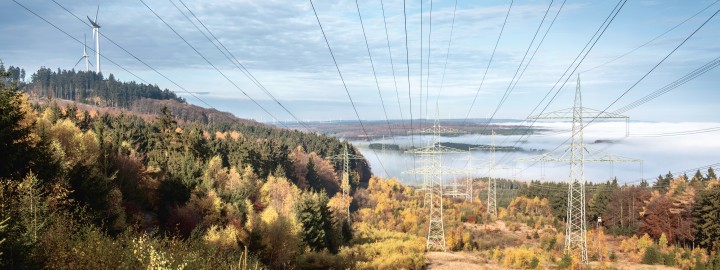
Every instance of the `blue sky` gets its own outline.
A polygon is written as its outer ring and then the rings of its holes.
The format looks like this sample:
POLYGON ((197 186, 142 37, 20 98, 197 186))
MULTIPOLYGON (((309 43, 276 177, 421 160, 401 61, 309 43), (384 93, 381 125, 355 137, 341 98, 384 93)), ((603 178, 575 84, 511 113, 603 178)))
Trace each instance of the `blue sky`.
MULTIPOLYGON (((183 0, 189 7, 274 96, 302 120, 356 119, 308 1, 205 1, 183 0)), ((420 1, 407 1, 409 55, 406 59, 402 0, 384 0, 398 92, 395 90, 380 1, 359 1, 380 87, 389 118, 399 120, 401 107, 405 119, 410 115, 406 60, 410 63, 410 84, 414 118, 420 115, 420 87, 422 79, 424 96, 428 79, 430 118, 434 113, 434 101, 440 88, 455 0, 432 0, 432 34, 430 38, 430 67, 427 71, 430 0, 423 2, 423 32, 420 31, 420 1), (423 49, 421 78, 421 35, 423 49)), ((584 106, 603 109, 633 84, 720 7, 716 1, 631 1, 626 4, 578 70, 586 70, 623 54, 662 33, 711 4, 716 3, 699 15, 656 41, 615 62, 581 74, 584 106)), ((138 1, 56 0, 81 17, 93 14, 99 3, 102 32, 188 90, 209 93, 200 97, 216 108, 229 111, 241 117, 268 121, 271 117, 260 110, 210 66, 138 1)), ((438 98, 442 118, 465 118, 485 71, 510 1, 475 1, 459 0, 443 88, 438 98)), ((496 117, 501 118, 524 118, 559 78, 615 5, 617 1, 580 1, 568 0, 537 55, 496 117)), ((361 119, 385 119, 373 74, 354 1, 315 0, 315 6, 361 119)), ((0 59, 7 65, 20 66, 31 72, 42 66, 69 69, 82 55, 82 46, 11 1, 1 1, 0 9, 0 59)), ((544 1, 515 1, 494 58, 470 116, 474 118, 488 117, 498 104, 550 2, 544 1)), ((653 121, 720 121, 720 114, 716 113, 720 91, 716 91, 720 70, 714 70, 626 114, 634 119, 653 121)), ((618 108, 660 88, 720 55, 720 18, 716 17, 612 108, 618 108)), ((167 1, 147 0, 148 4, 193 45, 243 89, 281 120, 291 120, 290 116, 272 101, 226 59, 167 1)), ((50 0, 17 0, 80 40, 88 34, 88 46, 93 47, 91 30, 50 0)), ((100 52, 147 81, 177 92, 183 91, 102 38, 100 52)), ((549 107, 552 111, 571 106, 574 77, 549 107)), ((139 80, 103 59, 103 72, 124 80, 139 80)), ((540 35, 563 1, 555 0, 540 35)), ((201 104, 198 100, 184 94, 190 103, 201 104)))

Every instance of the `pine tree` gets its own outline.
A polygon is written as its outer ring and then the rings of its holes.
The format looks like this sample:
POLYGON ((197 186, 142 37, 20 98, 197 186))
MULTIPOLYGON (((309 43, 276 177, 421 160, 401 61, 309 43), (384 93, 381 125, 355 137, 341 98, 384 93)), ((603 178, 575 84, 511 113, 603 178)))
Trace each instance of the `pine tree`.
POLYGON ((314 163, 312 158, 308 158, 307 169, 307 174, 305 178, 310 188, 316 191, 320 191, 322 187, 321 181, 319 176, 315 168, 314 163))
POLYGON ((657 180, 653 187, 657 188, 663 192, 667 191, 670 184, 674 177, 673 176, 671 172, 668 172, 664 178, 662 175, 659 175, 657 180))
POLYGON ((715 185, 714 187, 700 192, 698 197, 693 207, 692 215, 694 224, 696 228, 696 238, 702 247, 717 251, 720 250, 720 185, 715 185))
POLYGON ((15 84, 11 82, 6 85, 8 73, 4 71, 0 73, 0 152, 3 158, 3 162, 0 162, 0 178, 21 178, 29 168, 29 164, 33 159, 35 148, 31 140, 31 127, 22 124, 26 116, 21 107, 24 101, 21 93, 17 91, 15 84))
POLYGON ((702 174, 699 169, 698 169, 693 177, 691 181, 704 181, 704 178, 702 174))
POLYGON ((709 167, 708 169, 707 178, 706 176, 705 180, 710 181, 710 180, 714 180, 718 179, 718 178, 715 173, 712 167, 709 167))
POLYGON ((304 243, 313 251, 320 251, 324 249, 328 249, 332 252, 336 252, 338 247, 333 245, 332 240, 333 236, 330 211, 327 206, 328 199, 324 192, 306 192, 302 194, 297 207, 297 212, 298 220, 302 227, 302 238, 304 243))
MULTIPOLYGON (((597 218, 606 215, 608 205, 612 199, 613 189, 614 191, 613 184, 607 183, 602 185, 602 187, 599 191, 594 193, 588 205, 588 215, 592 220, 596 220, 597 218)), ((616 186, 618 182, 614 181, 614 185, 616 186)))

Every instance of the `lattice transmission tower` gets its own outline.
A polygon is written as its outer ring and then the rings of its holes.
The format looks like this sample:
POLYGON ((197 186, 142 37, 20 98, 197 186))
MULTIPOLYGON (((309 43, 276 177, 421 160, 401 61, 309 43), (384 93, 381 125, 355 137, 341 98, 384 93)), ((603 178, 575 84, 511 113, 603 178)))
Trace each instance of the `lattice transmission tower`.
MULTIPOLYGON (((574 255, 579 255, 583 263, 588 263, 586 231, 585 177, 584 172, 584 164, 588 162, 641 162, 641 160, 621 157, 604 153, 590 148, 585 145, 583 140, 584 118, 605 119, 625 119, 627 124, 629 117, 623 115, 605 112, 582 107, 580 80, 578 75, 574 104, 572 108, 529 117, 529 119, 572 119, 572 135, 569 149, 564 150, 562 154, 553 156, 554 152, 528 158, 519 158, 514 161, 547 162, 555 162, 570 163, 570 176, 568 188, 568 202, 566 219, 565 252, 574 255)), ((626 126, 626 134, 629 129, 626 126)))
POLYGON ((490 145, 470 148, 470 150, 489 150, 491 154, 489 165, 488 177, 487 198, 487 213, 492 216, 497 217, 497 181, 494 172, 496 168, 496 155, 495 134, 494 130, 491 130, 491 141, 490 145))
POLYGON ((443 146, 440 143, 440 134, 459 133, 455 130, 441 127, 439 123, 439 112, 436 110, 436 118, 433 127, 430 129, 421 131, 418 133, 427 133, 432 129, 432 143, 427 146, 411 150, 410 152, 424 157, 426 165, 409 171, 403 172, 403 174, 417 174, 422 175, 426 180, 425 193, 429 199, 429 225, 426 246, 427 250, 446 250, 443 216, 443 175, 452 174, 465 174, 465 170, 459 170, 448 168, 442 166, 442 155, 446 154, 455 153, 459 154, 466 153, 466 151, 443 146))
MULTIPOLYGON (((341 183, 341 188, 343 193, 346 197, 350 197, 350 183, 349 178, 350 165, 349 167, 350 160, 363 160, 364 157, 352 154, 349 153, 348 148, 348 142, 344 142, 344 150, 342 154, 327 157, 327 159, 337 160, 341 160, 343 164, 343 169, 341 183)), ((350 212, 349 205, 348 203, 347 212, 347 219, 350 223, 350 212)))

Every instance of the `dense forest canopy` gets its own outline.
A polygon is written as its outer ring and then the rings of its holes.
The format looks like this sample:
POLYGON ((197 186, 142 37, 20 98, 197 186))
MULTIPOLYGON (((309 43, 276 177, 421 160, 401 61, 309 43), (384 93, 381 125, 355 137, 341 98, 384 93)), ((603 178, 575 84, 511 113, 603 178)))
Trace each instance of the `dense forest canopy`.
MULTIPOLYGON (((124 82, 117 80, 112 73, 106 79, 103 74, 90 71, 62 70, 61 69, 53 70, 43 67, 34 73, 26 80, 25 70, 17 67, 10 66, 7 70, 9 79, 17 84, 19 88, 36 97, 63 99, 89 104, 115 107, 130 108, 134 102, 141 99, 172 100, 184 103, 184 99, 167 89, 161 89, 156 85, 134 82, 124 82)), ((4 71, 5 67, 0 64, 0 70, 4 71)))
MULTIPOLYGON (((3 154, 0 178, 0 266, 12 268, 54 268, 61 267, 82 268, 92 266, 91 261, 78 260, 76 250, 87 252, 87 242, 92 238, 101 249, 124 248, 149 256, 117 262, 130 268, 153 262, 155 251, 162 248, 167 265, 179 266, 193 261, 182 257, 191 256, 196 266, 248 263, 248 251, 252 262, 261 262, 274 268, 296 263, 296 256, 305 248, 317 252, 336 252, 352 237, 345 213, 352 199, 340 193, 339 178, 341 163, 323 158, 341 153, 346 143, 327 136, 276 128, 227 116, 210 124, 177 118, 169 108, 163 107, 157 116, 150 119, 127 111, 111 114, 101 109, 82 110, 72 103, 62 106, 55 102, 33 103, 17 88, 23 86, 8 72, 2 71, 0 97, 0 150, 3 154), (203 254, 186 254, 201 246, 206 246, 207 252, 235 252, 226 257, 203 254), (108 241, 122 244, 113 247, 108 241)), ((350 185, 352 193, 370 177, 370 169, 365 160, 351 161, 350 185)), ((350 153, 361 155, 354 147, 349 146, 350 153)), ((108 257, 94 254, 99 261, 108 257)))
MULTIPOLYGON (((323 135, 272 127, 216 111, 202 110, 172 99, 139 98, 128 110, 56 100, 34 103, 23 90, 23 70, 12 67, 0 73, 0 242, 0 267, 11 269, 61 268, 184 269, 216 268, 225 269, 422 269, 427 266, 425 240, 429 221, 422 191, 402 185, 396 180, 373 177, 366 159, 350 161, 350 194, 341 192, 341 161, 326 158, 343 152, 347 142, 323 135)), ((654 183, 619 184, 617 179, 603 183, 587 183, 588 256, 599 269, 628 264, 662 264, 683 269, 720 269, 720 181, 711 166, 705 171, 698 170, 692 175, 660 174, 654 183)), ((449 251, 465 251, 487 266, 529 269, 580 268, 578 259, 563 252, 568 183, 534 181, 527 183, 498 178, 498 216, 486 212, 487 178, 474 179, 475 196, 471 198, 443 197, 446 245, 449 251)), ((348 146, 350 154, 361 155, 355 147, 348 146)))

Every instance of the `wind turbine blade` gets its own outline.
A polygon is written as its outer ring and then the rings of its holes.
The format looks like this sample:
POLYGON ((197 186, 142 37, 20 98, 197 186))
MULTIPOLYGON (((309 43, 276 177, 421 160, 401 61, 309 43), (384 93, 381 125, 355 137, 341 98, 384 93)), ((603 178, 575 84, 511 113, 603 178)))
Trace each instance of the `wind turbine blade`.
POLYGON ((75 69, 75 68, 85 57, 84 56, 80 58, 78 62, 74 65, 73 69, 75 69))
POLYGON ((98 5, 95 18, 95 22, 97 25, 97 21, 99 10, 99 5, 98 5))
POLYGON ((88 64, 93 67, 95 66, 90 62, 88 60, 88 64))

